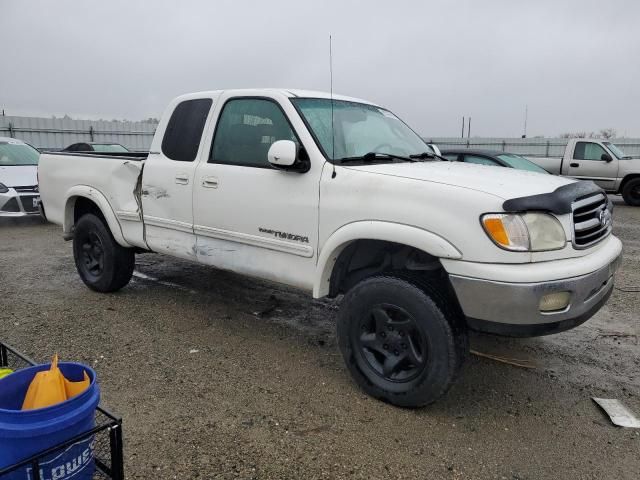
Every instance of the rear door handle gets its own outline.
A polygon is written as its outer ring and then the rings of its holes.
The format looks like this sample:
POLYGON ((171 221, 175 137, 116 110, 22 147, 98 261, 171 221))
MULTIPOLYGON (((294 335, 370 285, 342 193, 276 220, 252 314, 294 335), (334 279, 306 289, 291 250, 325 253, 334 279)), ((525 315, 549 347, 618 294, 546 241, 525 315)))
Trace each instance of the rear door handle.
POLYGON ((206 188, 217 188, 218 186, 218 179, 212 176, 208 176, 203 178, 202 182, 202 186, 206 188))
POLYGON ((189 182, 189 176, 186 174, 177 174, 175 177, 175 183, 178 184, 187 185, 189 182))
POLYGON ((581 165, 578 163, 572 162, 574 163, 570 163, 570 167, 578 167, 581 165))

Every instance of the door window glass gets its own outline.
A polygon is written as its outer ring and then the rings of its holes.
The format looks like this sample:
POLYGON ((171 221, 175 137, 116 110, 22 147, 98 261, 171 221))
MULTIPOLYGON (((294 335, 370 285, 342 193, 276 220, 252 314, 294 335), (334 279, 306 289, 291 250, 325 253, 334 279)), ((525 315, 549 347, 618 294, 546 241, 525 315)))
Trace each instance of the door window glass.
POLYGON ((270 100, 253 98, 240 98, 228 101, 223 108, 219 118, 211 151, 209 162, 254 167, 270 167, 267 157, 268 150, 275 141, 282 140, 290 140, 299 143, 284 113, 276 103, 270 100))
POLYGON ((495 166, 499 165, 497 162, 489 158, 481 156, 473 155, 465 155, 464 158, 464 162, 469 163, 485 165, 490 165, 495 166))
POLYGON ((575 149, 573 158, 581 160, 596 160, 600 161, 602 155, 606 153, 603 147, 597 143, 589 142, 577 142, 575 149))
POLYGON ((191 162, 196 158, 203 131, 208 113, 212 104, 212 99, 200 99, 186 100, 177 105, 172 114, 166 128, 162 143, 162 151, 166 157, 173 160, 191 162))

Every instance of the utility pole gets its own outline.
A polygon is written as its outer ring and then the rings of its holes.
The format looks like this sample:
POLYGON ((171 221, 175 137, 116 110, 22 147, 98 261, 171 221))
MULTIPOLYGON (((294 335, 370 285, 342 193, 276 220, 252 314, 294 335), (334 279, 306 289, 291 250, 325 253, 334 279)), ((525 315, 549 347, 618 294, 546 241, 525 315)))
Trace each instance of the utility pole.
POLYGON ((464 132, 465 122, 465 118, 463 115, 462 119, 462 123, 461 138, 464 138, 464 132))
POLYGON ((467 137, 469 140, 470 136, 471 121, 471 117, 468 118, 468 124, 467 137))

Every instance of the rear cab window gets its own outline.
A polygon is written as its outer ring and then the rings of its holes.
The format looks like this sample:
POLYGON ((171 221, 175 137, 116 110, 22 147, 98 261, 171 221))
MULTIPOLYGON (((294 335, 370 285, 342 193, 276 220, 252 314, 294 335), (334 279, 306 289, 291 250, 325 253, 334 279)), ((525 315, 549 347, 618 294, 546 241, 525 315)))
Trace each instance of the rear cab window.
POLYGON ((162 152, 167 158, 177 161, 192 162, 196 158, 207 117, 213 102, 209 97, 202 99, 193 99, 183 101, 177 105, 172 114, 167 125, 162 142, 162 152))

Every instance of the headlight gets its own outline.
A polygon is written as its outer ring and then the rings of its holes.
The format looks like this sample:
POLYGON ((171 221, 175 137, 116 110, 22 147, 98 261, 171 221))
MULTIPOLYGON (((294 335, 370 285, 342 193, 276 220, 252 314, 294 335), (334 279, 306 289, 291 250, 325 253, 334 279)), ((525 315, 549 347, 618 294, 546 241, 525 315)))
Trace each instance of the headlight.
POLYGON ((0 193, 6 193, 10 190, 4 184, 0 183, 0 193))
POLYGON ((510 214, 494 213, 496 214, 486 214, 481 217, 481 222, 486 233, 497 245, 504 249, 516 251, 543 251, 560 249, 564 247, 566 240, 564 229, 556 217, 548 214, 540 213, 510 214))

